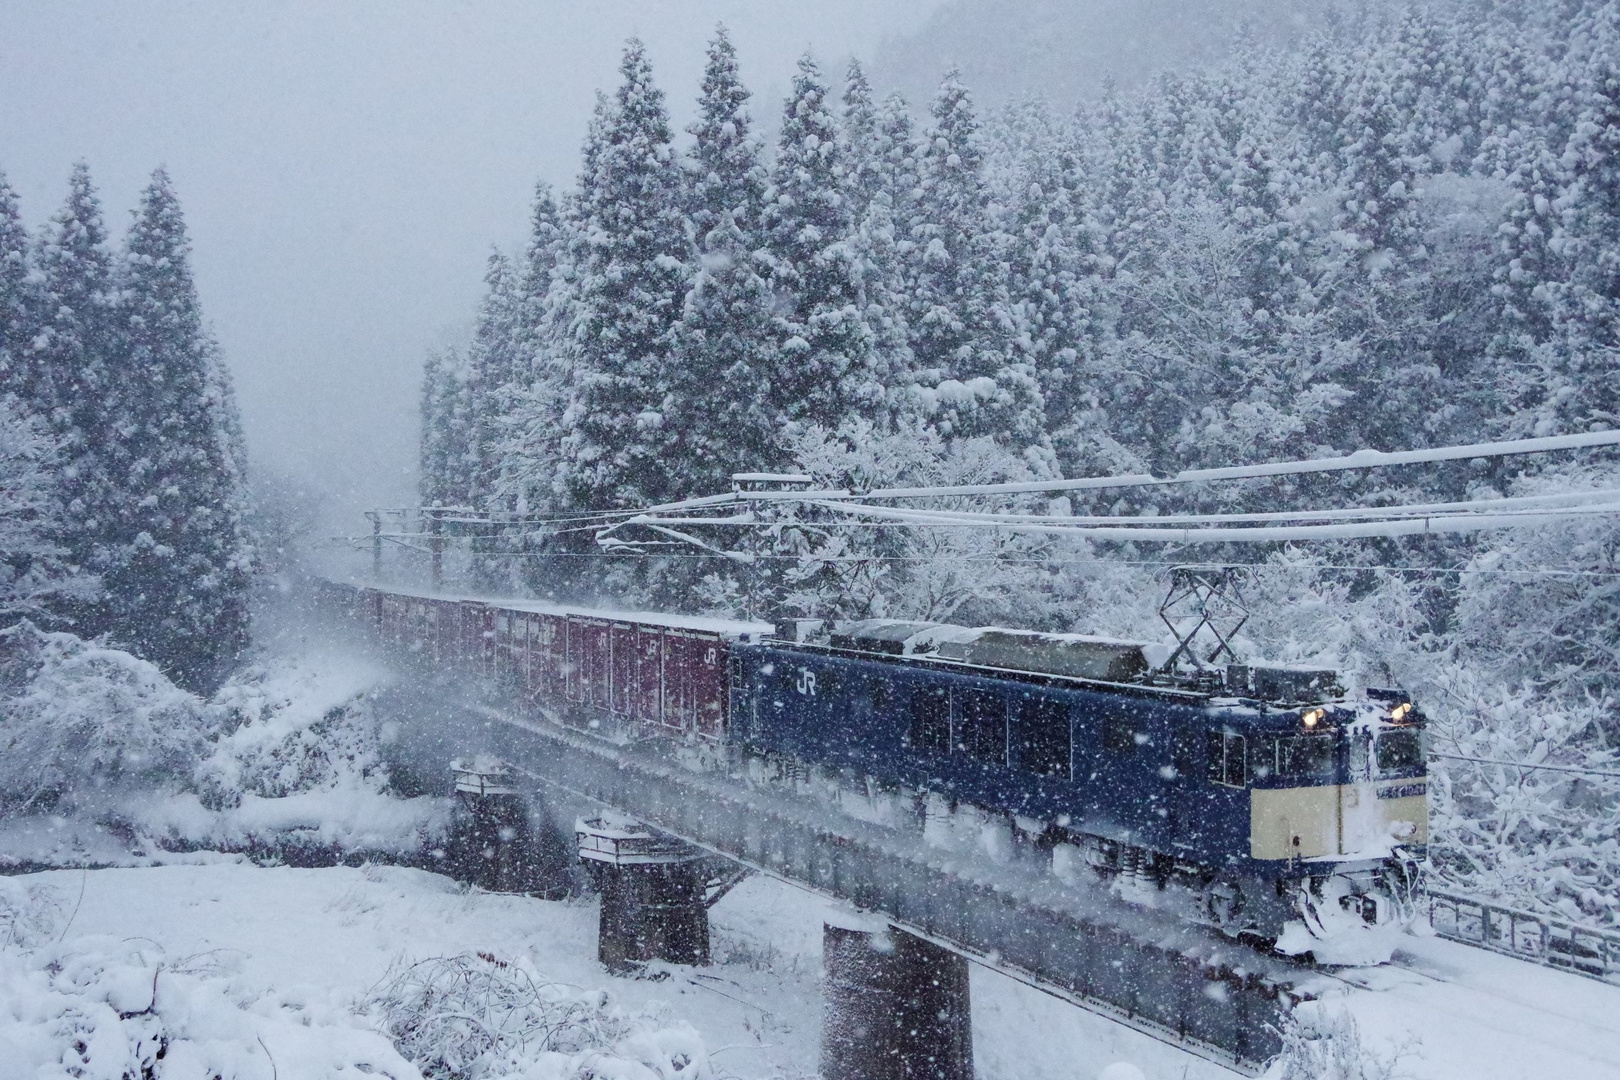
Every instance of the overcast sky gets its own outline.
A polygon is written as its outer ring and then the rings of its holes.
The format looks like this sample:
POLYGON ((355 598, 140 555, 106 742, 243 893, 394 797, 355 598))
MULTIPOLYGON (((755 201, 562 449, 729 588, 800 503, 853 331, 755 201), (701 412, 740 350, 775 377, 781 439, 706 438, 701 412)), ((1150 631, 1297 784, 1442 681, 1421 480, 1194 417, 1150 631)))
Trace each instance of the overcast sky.
POLYGON ((691 117, 707 40, 718 20, 730 27, 759 118, 778 109, 796 58, 808 46, 828 64, 871 53, 883 37, 914 31, 938 5, 937 0, 572 0, 522 0, 252 3, 71 3, 60 0, 6 0, 0 7, 0 160, 34 229, 60 207, 73 161, 88 161, 112 232, 120 240, 140 188, 155 165, 169 168, 187 214, 204 311, 232 363, 255 464, 313 480, 329 491, 329 512, 412 500, 417 380, 423 353, 470 320, 489 246, 521 244, 534 182, 571 185, 595 89, 614 87, 621 43, 632 33, 644 38, 678 125, 691 117))

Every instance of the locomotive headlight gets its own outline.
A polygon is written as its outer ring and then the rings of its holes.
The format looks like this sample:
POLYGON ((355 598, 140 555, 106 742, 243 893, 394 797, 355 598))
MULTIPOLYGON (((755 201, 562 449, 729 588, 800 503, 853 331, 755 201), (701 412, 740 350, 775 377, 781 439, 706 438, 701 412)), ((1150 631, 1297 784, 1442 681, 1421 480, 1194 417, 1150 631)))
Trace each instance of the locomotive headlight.
POLYGON ((1304 727, 1308 729, 1313 729, 1325 718, 1325 710, 1321 708, 1316 708, 1303 713, 1301 719, 1304 727))
POLYGON ((1413 707, 1411 702, 1405 702, 1398 705, 1391 710, 1390 717, 1391 721, 1398 722, 1404 719, 1411 711, 1413 707))

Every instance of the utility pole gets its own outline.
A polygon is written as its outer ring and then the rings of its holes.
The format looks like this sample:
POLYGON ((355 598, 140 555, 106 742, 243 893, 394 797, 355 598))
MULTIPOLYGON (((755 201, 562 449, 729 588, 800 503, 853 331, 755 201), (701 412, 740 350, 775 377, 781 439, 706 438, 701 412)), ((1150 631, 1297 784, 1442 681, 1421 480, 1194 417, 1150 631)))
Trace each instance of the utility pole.
POLYGON ((365 512, 372 525, 372 578, 374 583, 380 583, 382 571, 382 553, 383 549, 381 512, 373 510, 365 512))
POLYGON ((442 586, 443 576, 443 539, 442 532, 443 524, 439 508, 425 508, 422 512, 426 515, 431 555, 431 579, 433 588, 437 590, 442 586))

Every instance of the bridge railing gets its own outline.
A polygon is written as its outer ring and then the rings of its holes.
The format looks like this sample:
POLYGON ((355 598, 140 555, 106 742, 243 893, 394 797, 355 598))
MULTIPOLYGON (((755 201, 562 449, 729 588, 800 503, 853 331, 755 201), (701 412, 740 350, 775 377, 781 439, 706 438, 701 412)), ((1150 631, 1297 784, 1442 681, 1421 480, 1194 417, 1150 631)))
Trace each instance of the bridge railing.
POLYGON ((1620 932, 1602 930, 1461 895, 1431 890, 1428 894, 1430 923, 1438 936, 1610 982, 1620 983, 1620 932))

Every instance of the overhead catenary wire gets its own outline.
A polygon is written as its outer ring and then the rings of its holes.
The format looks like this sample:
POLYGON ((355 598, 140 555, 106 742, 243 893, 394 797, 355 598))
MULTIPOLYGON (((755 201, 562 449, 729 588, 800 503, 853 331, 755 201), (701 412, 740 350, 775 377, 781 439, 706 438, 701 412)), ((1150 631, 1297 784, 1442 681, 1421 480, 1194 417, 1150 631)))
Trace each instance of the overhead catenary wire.
MULTIPOLYGON (((917 521, 930 524, 1078 526, 1136 526, 1207 525, 1252 522, 1296 522, 1406 519, 1475 512, 1518 513, 1526 509, 1560 508, 1558 504, 1620 504, 1620 489, 1606 488, 1539 495, 1421 504, 1263 512, 1160 515, 1110 515, 1019 514, 965 510, 877 507, 835 500, 805 499, 807 506, 896 522, 917 521)), ((762 519, 747 515, 702 518, 645 514, 621 520, 617 525, 676 526, 773 526, 792 522, 762 519)))
MULTIPOLYGON (((1144 516, 1138 523, 1099 526, 1066 524, 1060 517, 1035 522, 1016 515, 949 513, 826 501, 811 505, 853 517, 884 520, 894 524, 946 528, 981 528, 1010 533, 1044 536, 1071 536, 1114 541, 1185 544, 1264 543, 1348 539, 1393 538, 1422 535, 1458 534, 1501 528, 1541 525, 1598 515, 1620 514, 1620 501, 1561 508, 1437 514, 1417 514, 1343 523, 1278 526, 1214 527, 1202 526, 1165 527, 1144 516)), ((648 517, 627 519, 601 531, 604 538, 622 526, 723 523, 648 517)), ((760 521, 755 526, 778 527, 782 522, 760 521)))
POLYGON ((1565 435, 1390 452, 1362 449, 1343 456, 1182 471, 1165 478, 1142 474, 968 485, 876 488, 857 492, 833 488, 811 490, 741 491, 689 498, 651 505, 636 511, 607 511, 602 517, 674 512, 723 506, 814 499, 842 499, 859 501, 928 498, 963 495, 1020 494, 1193 484, 1339 471, 1350 471, 1479 458, 1513 456, 1620 445, 1620 429, 1565 435))
POLYGON ((1182 471, 1166 478, 1142 474, 990 484, 879 488, 856 492, 840 488, 763 491, 735 491, 666 502, 644 507, 539 514, 510 512, 483 513, 469 507, 453 506, 379 508, 369 512, 376 517, 418 514, 435 517, 447 524, 527 524, 600 523, 655 514, 764 503, 827 500, 868 501, 882 499, 896 500, 961 495, 1013 494, 1160 486, 1251 479, 1326 472, 1359 470, 1477 458, 1511 456, 1620 445, 1620 431, 1600 431, 1567 435, 1391 452, 1363 449, 1344 456, 1182 471))
POLYGON ((1544 763, 1533 764, 1430 751, 1427 756, 1432 759, 1456 760, 1525 770, 1550 771, 1596 776, 1613 779, 1620 779, 1620 771, 1599 770, 1582 767, 1544 763))
MULTIPOLYGON (((1463 533, 1620 513, 1620 490, 1600 489, 1442 503, 1246 513, 1114 516, 1039 515, 873 505, 871 500, 1045 492, 1223 481, 1549 452, 1620 445, 1620 430, 1567 435, 1392 452, 1360 450, 1347 456, 1186 471, 1167 477, 1136 475, 995 484, 875 489, 859 493, 836 489, 735 491, 639 508, 552 515, 481 513, 461 506, 372 510, 373 544, 383 539, 415 549, 406 539, 440 541, 444 524, 496 527, 527 524, 550 526, 548 534, 593 531, 598 544, 617 552, 689 544, 709 552, 706 557, 751 563, 762 554, 726 551, 684 531, 697 526, 766 527, 807 523, 761 520, 754 511, 760 504, 796 502, 843 516, 845 525, 975 528, 1048 537, 1069 536, 1095 540, 1189 545, 1384 538, 1463 533), (413 512, 436 522, 434 533, 381 533, 383 516, 409 517, 413 512), (625 526, 643 526, 667 539, 660 542, 628 541, 615 534, 625 526), (745 508, 746 512, 720 517, 696 517, 694 511, 745 508), (1239 523, 1310 522, 1306 524, 1243 524, 1239 523)), ((797 475, 783 480, 810 481, 811 477, 797 475)))
MULTIPOLYGON (((1431 575, 1503 575, 1606 578, 1620 576, 1620 570, 1594 570, 1581 568, 1438 566, 1400 566, 1378 563, 1302 563, 1255 562, 1227 564, 1253 570, 1309 572, 1324 571, 1377 572, 1431 575)), ((954 554, 957 561, 1061 566, 1102 564, 1150 568, 1168 568, 1184 564, 1176 559, 1122 559, 1109 556, 1067 557, 1048 555, 1009 555, 1003 552, 954 554)), ((829 563, 902 562, 927 562, 938 558, 933 555, 858 554, 838 555, 807 553, 802 554, 758 552, 751 557, 758 561, 783 561, 829 563)), ((618 559, 624 556, 612 550, 574 552, 531 548, 478 551, 481 556, 546 559, 561 558, 618 559)), ((368 545, 375 539, 392 539, 392 533, 379 535, 347 535, 327 538, 327 542, 358 548, 368 545)), ((737 561, 732 554, 683 553, 677 554, 660 553, 660 559, 697 559, 715 561, 737 561)), ((427 554, 431 549, 403 544, 406 549, 427 554)))
POLYGON ((1507 456, 1616 445, 1620 445, 1620 429, 1540 438, 1502 441, 1393 452, 1363 449, 1346 456, 1183 471, 1167 477, 1156 477, 1148 474, 977 485, 875 489, 862 494, 861 498, 919 498, 952 495, 1013 494, 1134 487, 1147 487, 1248 479, 1507 456))
POLYGON ((1620 502, 1601 503, 1578 507, 1484 513, 1427 514, 1336 524, 1235 527, 1166 527, 1149 524, 1153 518, 1141 518, 1142 524, 1106 526, 1065 525, 1061 519, 1050 519, 1051 524, 1004 520, 1001 515, 986 514, 977 519, 923 511, 906 513, 898 508, 828 503, 816 504, 846 514, 888 519, 897 523, 943 527, 984 527, 1007 532, 1049 536, 1070 535, 1102 540, 1184 544, 1255 543, 1347 539, 1390 538, 1434 534, 1459 534, 1499 528, 1541 525, 1596 515, 1620 514, 1620 502))

